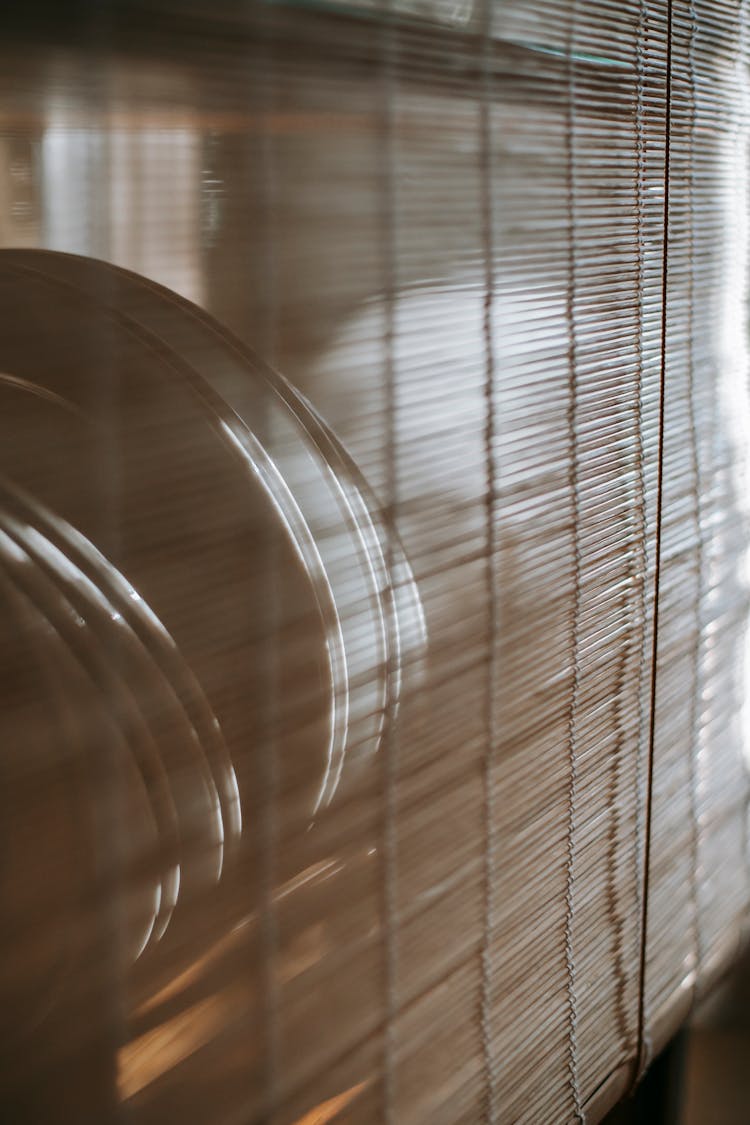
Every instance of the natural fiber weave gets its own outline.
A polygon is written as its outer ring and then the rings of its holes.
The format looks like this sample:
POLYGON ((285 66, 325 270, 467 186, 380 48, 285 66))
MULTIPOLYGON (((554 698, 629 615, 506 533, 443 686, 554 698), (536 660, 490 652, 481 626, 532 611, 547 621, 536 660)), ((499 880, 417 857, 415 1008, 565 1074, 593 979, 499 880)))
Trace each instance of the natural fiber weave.
POLYGON ((155 1123, 596 1122, 623 1095, 741 946, 748 900, 746 657, 748 602, 748 9, 738 0, 355 0, 348 4, 120 2, 31 19, 18 12, 0 43, 0 760, 4 834, 0 1118, 155 1123))

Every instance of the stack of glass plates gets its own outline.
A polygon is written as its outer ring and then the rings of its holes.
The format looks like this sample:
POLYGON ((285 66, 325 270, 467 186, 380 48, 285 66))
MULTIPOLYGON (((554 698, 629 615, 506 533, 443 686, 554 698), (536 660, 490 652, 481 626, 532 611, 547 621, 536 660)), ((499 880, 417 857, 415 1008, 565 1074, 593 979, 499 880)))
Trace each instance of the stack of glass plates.
MULTIPOLYGON (((278 834, 294 837, 316 828, 334 802, 357 792, 402 697, 404 660, 419 655, 423 627, 418 597, 407 563, 350 458, 302 397, 197 307, 133 274, 93 260, 40 251, 2 251, 0 255, 0 297, 5 312, 0 340, 0 584, 4 627, 0 640, 4 850, 3 895, 9 907, 1 970, 12 1032, 42 1024, 72 982, 79 1006, 85 962, 101 964, 101 948, 114 949, 114 972, 151 961, 148 990, 160 981, 158 948, 169 928, 161 978, 193 960, 208 939, 257 907, 266 877, 248 868, 263 850, 263 818, 277 806, 278 834)), ((308 849, 290 846, 273 878, 289 880, 308 849)))

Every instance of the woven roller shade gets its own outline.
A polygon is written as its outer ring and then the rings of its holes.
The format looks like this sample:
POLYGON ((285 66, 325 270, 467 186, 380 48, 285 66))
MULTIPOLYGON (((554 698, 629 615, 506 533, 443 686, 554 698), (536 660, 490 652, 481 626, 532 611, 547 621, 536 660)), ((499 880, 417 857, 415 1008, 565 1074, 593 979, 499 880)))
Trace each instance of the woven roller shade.
POLYGON ((308 1125, 335 1122, 597 1122, 630 1088, 743 945, 750 888, 747 827, 748 418, 748 11, 736 0, 417 0, 179 5, 159 2, 88 5, 34 22, 17 12, 0 45, 0 796, 3 832, 0 1117, 33 1121, 308 1125))

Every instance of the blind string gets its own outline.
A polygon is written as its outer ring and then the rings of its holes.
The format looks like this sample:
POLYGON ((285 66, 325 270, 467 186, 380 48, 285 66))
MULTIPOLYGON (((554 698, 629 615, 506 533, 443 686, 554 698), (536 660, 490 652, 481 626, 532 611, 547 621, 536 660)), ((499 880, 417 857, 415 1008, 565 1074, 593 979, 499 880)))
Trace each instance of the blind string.
POLYGON ((644 266, 643 245, 644 175, 645 163, 643 125, 643 40, 646 14, 643 0, 639 7, 636 35, 635 174, 635 250, 636 254, 635 293, 635 380, 630 404, 623 402, 622 433, 631 428, 634 440, 632 454, 624 454, 621 460, 621 478, 624 482, 629 541, 624 560, 628 582, 624 584, 620 607, 629 626, 617 662, 612 704, 615 739, 611 754, 611 787, 607 802, 610 825, 608 833, 605 872, 608 909, 612 921, 613 961, 615 986, 614 1019, 624 1054, 632 1044, 630 1024, 635 1014, 628 1010, 627 989, 631 968, 626 957, 625 937, 627 917, 617 892, 618 851, 621 843, 619 810, 622 806, 623 767, 629 747, 628 710, 624 705, 624 696, 629 684, 635 685, 637 723, 635 777, 637 839, 634 872, 637 903, 640 896, 640 868, 638 859, 642 826, 642 759, 645 737, 644 693, 646 660, 645 645, 646 619, 646 545, 647 535, 645 465, 642 419, 643 361, 643 318, 644 266), (631 499, 629 481, 633 471, 633 493, 631 499))
MULTIPOLYGON (((621 819, 624 773, 623 767, 629 747, 628 710, 624 703, 629 684, 635 686, 637 715, 636 774, 636 802, 640 798, 642 787, 639 774, 644 735, 645 620, 646 540, 645 492, 641 397, 643 378, 643 320, 641 299, 643 291, 643 202, 642 43, 645 10, 641 3, 636 36, 636 93, 635 140, 636 298, 634 304, 636 323, 635 379, 631 401, 624 400, 618 408, 622 433, 632 432, 634 440, 632 452, 625 451, 619 460, 628 540, 623 560, 628 582, 622 584, 622 592, 617 609, 628 622, 616 662, 611 702, 614 740, 608 757, 610 772, 607 800, 608 827, 605 846, 605 892, 611 929, 614 992, 613 1018, 623 1055, 632 1046, 631 1023, 635 1015, 628 1007, 627 993, 631 967, 628 962, 625 940, 627 917, 618 892, 618 855, 621 844, 621 819), (629 483, 634 472, 633 493, 629 483)), ((636 858, 634 872, 637 895, 640 878, 640 869, 636 858)))
POLYGON ((386 413, 384 431, 386 530, 385 553, 388 613, 387 628, 385 719, 381 749, 383 795, 382 818, 382 854, 380 867, 382 883, 384 1020, 382 1043, 382 1067, 383 1071, 382 1116, 387 1125, 395 1121, 397 978, 397 854, 396 795, 398 746, 395 725, 394 677, 398 671, 393 667, 395 595, 393 585, 394 544, 393 540, 397 502, 397 482, 395 416, 395 358, 396 230, 394 105, 396 89, 392 0, 383 0, 383 18, 381 36, 381 155, 381 214, 384 322, 382 363, 386 413))
POLYGON ((571 653, 572 679, 567 720, 569 764, 566 840, 567 862, 565 900, 565 958, 567 971, 568 1039, 568 1075, 575 1117, 580 1123, 586 1121, 579 1081, 578 1020, 577 987, 573 932, 575 913, 576 820, 578 789, 577 760, 578 710, 581 687, 579 640, 581 621, 582 580, 579 445, 578 430, 578 391, 577 356, 578 346, 575 308, 577 231, 576 226, 575 132, 576 78, 574 54, 577 10, 577 1, 573 0, 566 46, 567 62, 567 95, 565 141, 566 148, 567 256, 566 313, 569 392, 567 411, 569 454, 568 482, 572 505, 573 591, 569 641, 571 653))
MULTIPOLYGON (((636 561, 636 552, 641 556, 643 545, 643 531, 638 514, 639 504, 639 485, 637 477, 635 503, 627 506, 630 542, 624 559, 628 582, 623 584, 619 607, 627 620, 628 628, 617 659, 612 699, 614 739, 610 754, 610 789, 607 797, 608 827, 606 843, 605 876, 607 907, 611 922, 613 973, 615 987, 613 1015, 621 1045, 626 1050, 629 1040, 630 1015, 627 1005, 628 968, 624 942, 626 916, 619 900, 618 889, 618 854, 620 846, 620 812, 623 794, 623 763, 629 747, 627 710, 624 706, 624 698, 628 685, 633 683, 632 666, 633 654, 640 664, 638 639, 640 630, 642 651, 642 631, 638 592, 640 560, 636 561)), ((637 375, 631 412, 634 435, 640 430, 637 391, 639 380, 637 375)), ((631 467, 624 456, 621 470, 626 482, 631 467)), ((629 420, 625 418, 620 421, 625 433, 629 420)), ((635 680, 636 690, 639 690, 640 676, 639 672, 635 680)), ((634 460, 638 469, 637 452, 634 460)))
MULTIPOLYGON (((117 367, 104 347, 101 359, 102 377, 98 384, 99 406, 102 412, 104 424, 101 430, 100 447, 104 469, 98 497, 100 529, 105 552, 109 548, 111 559, 119 561, 122 550, 122 480, 121 449, 113 438, 117 430, 117 367)), ((105 866, 111 864, 115 870, 125 852, 127 831, 118 788, 118 770, 110 739, 105 736, 103 742, 107 749, 103 767, 95 774, 102 798, 102 822, 108 825, 105 866)), ((95 45, 87 59, 94 96, 106 101, 110 94, 111 79, 107 67, 102 65, 99 49, 107 40, 107 20, 103 15, 96 20, 95 45)), ((112 990, 109 999, 108 1024, 115 1034, 126 1035, 126 1005, 123 980, 108 954, 105 961, 107 986, 112 990)), ((124 911, 124 886, 119 880, 97 926, 98 950, 102 950, 101 937, 108 927, 119 944, 124 911)), ((96 211, 95 234, 90 253, 103 257, 107 254, 107 235, 114 209, 112 200, 101 193, 93 205, 96 211)), ((103 178, 111 176, 114 163, 113 140, 108 135, 95 158, 98 174, 103 178)), ((107 647, 111 673, 115 674, 123 655, 111 633, 107 647)))
POLYGON ((639 1032, 636 1080, 651 1063, 652 1051, 650 1037, 646 1031, 644 1018, 646 965, 652 825, 655 727, 656 713, 655 703, 658 655, 660 578, 663 511, 663 485, 666 363, 669 215, 670 191, 673 1, 667 0, 665 90, 664 177, 663 186, 661 322, 660 329, 660 365, 657 452, 657 478, 653 623, 650 687, 649 739, 646 782, 643 863, 643 885, 639 969, 638 1025, 639 1032))
POLYGON ((645 799, 644 756, 647 752, 647 710, 644 697, 648 689, 646 641, 648 558, 647 551, 648 524, 646 506, 645 456, 643 426, 644 354, 644 331, 643 298, 645 287, 644 241, 644 213, 646 148, 644 122, 644 85, 648 11, 647 0, 640 0, 636 40, 636 111, 635 118, 636 140, 636 286, 635 303, 637 348, 636 355, 636 482, 637 492, 635 508, 636 528, 636 541, 639 545, 638 559, 636 568, 638 633, 637 714, 637 745, 635 771, 636 802, 635 809, 635 874, 636 904, 639 917, 643 914, 643 846, 645 799))
MULTIPOLYGON (((280 947, 276 894, 278 880, 280 775, 278 756, 278 734, 280 723, 278 622, 280 617, 279 594, 275 576, 279 563, 277 541, 272 537, 264 541, 264 595, 262 602, 265 624, 266 691, 263 706, 266 726, 260 760, 262 799, 259 803, 260 874, 263 908, 260 915, 259 940, 263 968, 260 1012, 265 1049, 264 1068, 264 1100, 268 1118, 276 1112, 279 1103, 282 1070, 280 1014, 282 1007, 279 985, 280 947)), ((261 252, 263 257, 264 293, 263 337, 261 341, 264 357, 271 363, 275 362, 278 328, 278 270, 275 250, 278 236, 275 223, 274 201, 277 196, 277 178, 274 164, 273 139, 269 123, 272 116, 268 93, 272 72, 272 45, 263 25, 260 31, 248 92, 251 102, 260 108, 260 125, 257 137, 250 140, 246 157, 251 163, 258 159, 261 201, 263 212, 261 252)), ((264 400, 260 405, 260 420, 265 440, 272 441, 271 420, 264 400)))
POLYGON ((687 389, 690 420, 690 462, 693 485, 693 514, 695 529, 696 588, 693 609, 695 636, 692 654, 692 682, 690 692, 689 798, 690 802, 690 936, 692 945, 694 981, 702 961, 698 880, 699 842, 698 813, 698 762, 701 735, 700 726, 701 659, 703 644, 703 606, 705 590, 705 545, 703 539, 703 513, 695 377, 695 152, 696 118, 695 42, 697 26, 697 16, 694 0, 690 0, 688 14, 688 124, 687 157, 689 168, 685 181, 687 220, 688 285, 686 317, 687 365, 687 389))
MULTIPOLYGON (((748 93, 748 0, 740 0, 735 62, 740 84, 740 119, 735 130, 736 159, 745 170, 742 182, 742 202, 746 209, 748 204, 747 187, 747 146, 748 112, 750 108, 750 101, 748 93)), ((745 867, 745 885, 750 887, 750 826, 747 821, 750 810, 750 769, 746 764, 744 772, 745 793, 741 816, 741 835, 745 867)), ((743 938, 747 932, 746 928, 750 917, 750 896, 748 896, 743 913, 743 938)), ((743 296, 747 301, 747 264, 743 270, 743 296)), ((745 701, 745 707, 750 709, 750 701, 745 701)))
POLYGON ((495 355, 493 334, 494 278, 494 252, 492 190, 492 155, 491 0, 484 0, 482 11, 481 81, 479 106, 481 197, 481 231, 485 272, 484 283, 483 332, 484 336, 486 425, 485 429, 486 485, 485 492, 487 553, 485 574, 488 623, 487 678, 485 696, 486 744, 484 762, 484 804, 483 811, 484 865, 483 895, 484 923, 481 957, 481 985, 480 1018, 486 1094, 485 1114, 488 1122, 497 1120, 497 1096, 492 1048, 492 1008, 493 1002, 491 949, 495 910, 494 894, 495 878, 494 854, 496 813, 493 792, 493 760, 497 743, 496 700, 499 687, 496 647, 499 630, 495 567, 498 544, 495 523, 495 499, 498 483, 495 459, 495 355))

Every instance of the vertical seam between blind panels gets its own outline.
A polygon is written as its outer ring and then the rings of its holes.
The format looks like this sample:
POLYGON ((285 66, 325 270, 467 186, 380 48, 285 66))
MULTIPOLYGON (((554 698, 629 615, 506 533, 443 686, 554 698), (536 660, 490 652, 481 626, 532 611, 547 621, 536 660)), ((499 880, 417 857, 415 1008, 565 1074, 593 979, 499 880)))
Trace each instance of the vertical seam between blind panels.
POLYGON ((485 393, 486 415, 485 438, 486 470, 486 525, 487 543, 486 588, 488 615, 487 681, 485 698, 486 744, 483 781, 484 785, 484 928, 481 957, 480 1027, 485 1075, 486 1100, 485 1111, 487 1122, 496 1121, 496 1094, 492 1053, 492 982, 491 947, 494 911, 494 810, 492 766, 496 741, 495 703, 497 686, 496 648, 498 613, 494 566, 497 545, 494 518, 494 501, 497 489, 497 478, 494 447, 495 431, 495 361, 492 320, 494 297, 491 116, 492 96, 490 65, 491 0, 484 0, 482 7, 481 76, 479 115, 481 219, 485 275, 483 326, 485 350, 485 393))
POLYGON ((397 498, 395 424, 395 290, 396 286, 395 237, 394 96, 395 91, 392 0, 383 0, 381 109, 382 117, 381 158, 384 314, 383 371, 385 398, 385 462, 386 537, 385 550, 388 614, 387 630, 385 718, 381 753, 383 774, 382 860, 381 864, 384 955, 383 974, 384 996, 383 1049, 383 1120, 390 1125, 395 1119, 395 1036, 397 956, 395 926, 397 902, 397 849, 395 817, 397 737, 395 728, 393 648, 395 597, 393 586, 394 543, 393 539, 397 498))
POLYGON ((693 611, 695 638, 692 654, 692 679, 690 691, 689 728, 690 865, 690 935, 693 959, 693 995, 702 958, 698 894, 698 874, 699 844, 697 787, 700 732, 700 665, 703 633, 704 559, 700 461, 698 449, 698 431, 696 419, 694 324, 695 287, 694 282, 694 227, 695 221, 694 180, 696 113, 695 42, 697 19, 694 0, 689 1, 688 73, 689 113, 687 155, 689 166, 685 182, 687 211, 688 287, 687 302, 687 383, 690 420, 690 455, 694 505, 693 509, 696 537, 696 587, 693 611))
POLYGON ((644 693, 646 689, 646 670, 647 602, 646 587, 648 572, 645 458, 643 429, 644 347, 644 328, 643 305, 645 284, 644 247, 644 188, 646 161, 645 152, 643 90, 645 68, 644 57, 647 20, 647 0, 640 0, 636 44, 636 228, 637 256, 636 293, 635 297, 637 342, 636 357, 636 425, 637 491, 636 515, 638 540, 640 547, 636 573, 639 626, 638 649, 637 702, 638 730, 636 751, 635 868, 636 904, 639 919, 643 911, 643 840, 645 792, 643 762, 647 732, 644 693))
POLYGON ((664 418, 666 361, 666 316, 667 312, 671 126, 672 36, 672 0, 666 1, 665 117, 662 243, 661 325, 660 334, 660 373, 658 419, 657 477, 654 597, 651 667, 651 700, 649 726, 649 746, 647 776, 645 831, 643 862, 643 886, 639 967, 639 991, 638 1012, 639 1042, 635 1077, 636 1081, 650 1063, 652 1051, 650 1035, 644 1019, 646 999, 646 945, 648 918, 652 824, 653 776, 655 733, 660 579, 663 489, 664 418))
POLYGON ((580 674, 578 645, 581 602, 580 508, 577 424, 578 419, 577 344, 575 321, 576 251, 575 200, 575 63, 574 56, 577 0, 572 0, 566 47, 568 80, 565 134, 568 247, 566 302, 569 395, 567 413, 569 448, 569 486, 572 504, 573 527, 574 585, 570 635, 572 679, 568 717, 569 782, 568 787, 566 844, 567 860, 565 899, 565 955, 567 971, 568 1037, 568 1075, 575 1117, 580 1122, 585 1122, 585 1112, 580 1091, 578 1067, 578 1018, 573 940, 575 843, 577 786, 577 716, 580 688, 580 674))

